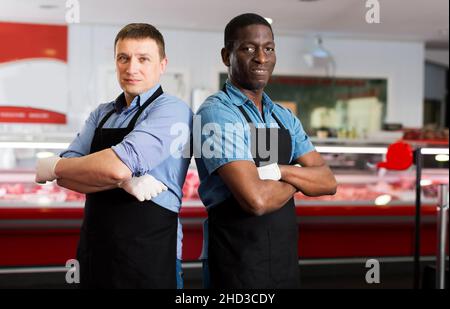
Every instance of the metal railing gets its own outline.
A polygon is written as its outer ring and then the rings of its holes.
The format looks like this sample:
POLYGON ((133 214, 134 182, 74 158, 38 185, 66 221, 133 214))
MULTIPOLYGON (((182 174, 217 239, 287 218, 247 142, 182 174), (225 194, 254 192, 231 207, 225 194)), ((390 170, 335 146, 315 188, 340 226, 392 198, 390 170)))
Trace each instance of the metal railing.
POLYGON ((448 221, 449 199, 449 185, 439 185, 439 202, 437 211, 438 215, 437 222, 437 245, 436 268, 436 289, 444 289, 445 287, 446 254, 447 234, 448 221))

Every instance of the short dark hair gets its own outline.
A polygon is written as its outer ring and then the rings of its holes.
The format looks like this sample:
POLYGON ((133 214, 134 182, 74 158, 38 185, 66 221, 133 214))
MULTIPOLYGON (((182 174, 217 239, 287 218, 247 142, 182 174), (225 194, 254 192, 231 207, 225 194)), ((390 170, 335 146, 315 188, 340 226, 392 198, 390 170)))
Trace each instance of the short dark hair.
POLYGON ((158 46, 161 59, 165 58, 166 54, 165 53, 165 44, 163 36, 160 31, 153 26, 149 24, 143 23, 131 23, 122 28, 116 36, 114 43, 114 50, 118 41, 122 39, 143 39, 148 38, 152 39, 156 42, 158 46))
POLYGON ((235 17, 227 24, 225 29, 224 36, 224 45, 227 50, 232 50, 234 42, 236 39, 237 33, 239 29, 252 25, 263 25, 269 27, 271 31, 273 37, 273 31, 271 26, 269 22, 263 17, 257 14, 251 13, 246 13, 235 17))

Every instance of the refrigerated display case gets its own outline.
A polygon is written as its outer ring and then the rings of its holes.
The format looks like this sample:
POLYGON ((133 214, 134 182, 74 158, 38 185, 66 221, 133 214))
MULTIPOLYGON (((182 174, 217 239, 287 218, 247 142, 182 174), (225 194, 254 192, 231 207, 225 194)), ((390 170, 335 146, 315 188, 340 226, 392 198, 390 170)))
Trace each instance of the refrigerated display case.
MULTIPOLYGON (((334 171, 339 184, 336 195, 312 198, 299 193, 295 195, 296 212, 299 229, 299 259, 336 259, 375 256, 380 257, 405 257, 414 255, 414 220, 415 176, 414 167, 402 172, 380 171, 375 169, 375 164, 383 159, 387 144, 366 142, 317 140, 315 144, 334 171)), ((39 185, 35 183, 33 167, 37 156, 50 155, 46 152, 57 153, 68 144, 59 140, 58 143, 36 143, 24 142, 0 146, 0 150, 9 149, 8 159, 0 162, 7 162, 0 171, 0 268, 23 267, 64 266, 67 260, 75 258, 79 232, 83 217, 84 195, 59 187, 54 183, 39 185)), ((180 215, 183 226, 183 261, 198 261, 202 246, 202 224, 207 214, 199 198, 197 190, 199 183, 198 174, 194 163, 189 169, 183 191, 183 205, 180 215)), ((437 184, 448 183, 448 162, 438 162, 425 167, 422 179, 422 239, 421 254, 427 256, 435 255, 437 184)), ((448 154, 448 147, 429 145, 435 151, 448 154)))

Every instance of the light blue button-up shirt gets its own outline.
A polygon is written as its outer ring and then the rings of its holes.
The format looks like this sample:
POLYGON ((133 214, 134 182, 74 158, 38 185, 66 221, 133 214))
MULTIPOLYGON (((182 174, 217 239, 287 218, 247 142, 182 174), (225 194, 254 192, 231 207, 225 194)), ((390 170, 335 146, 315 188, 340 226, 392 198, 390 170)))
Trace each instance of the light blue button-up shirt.
POLYGON ((201 116, 201 125, 212 124, 221 130, 222 134, 218 136, 213 136, 206 134, 201 134, 201 146, 212 140, 221 140, 223 144, 222 155, 216 156, 196 158, 196 161, 200 179, 199 195, 206 208, 219 204, 232 195, 230 191, 220 177, 215 171, 223 165, 233 161, 242 160, 253 161, 251 154, 250 131, 245 129, 242 134, 226 134, 230 131, 227 125, 239 123, 246 127, 247 121, 237 106, 242 106, 256 127, 279 128, 278 122, 272 117, 273 113, 290 133, 292 146, 291 157, 292 161, 315 149, 304 130, 300 121, 291 111, 273 102, 267 95, 263 92, 263 105, 264 119, 253 102, 227 80, 226 85, 227 93, 221 91, 207 98, 198 111, 196 117, 201 116), (230 151, 230 144, 235 148, 230 151))
MULTIPOLYGON (((256 127, 279 128, 278 124, 271 114, 275 114, 282 124, 290 132, 292 145, 291 156, 291 162, 315 149, 304 130, 300 121, 291 111, 273 102, 264 92, 262 99, 264 119, 253 102, 249 99, 237 88, 227 81, 225 85, 227 93, 221 91, 207 98, 205 102, 201 105, 195 117, 200 116, 202 130, 206 124, 213 124, 223 134, 202 134, 200 147, 212 140, 212 143, 223 142, 218 156, 196 158, 196 162, 200 179, 199 195, 204 205, 208 208, 219 204, 232 195, 230 191, 218 174, 214 172, 220 167, 230 162, 240 160, 254 161, 251 155, 251 132, 247 129, 243 130, 243 134, 226 134, 230 132, 226 125, 235 124, 242 124, 245 128, 247 120, 238 107, 242 106, 256 127), (231 144, 233 149, 229 149, 231 144)), ((200 259, 208 259, 208 220, 205 220, 203 226, 203 246, 200 259)), ((194 143, 194 148, 198 147, 198 143, 194 143)), ((194 149, 194 153, 199 151, 194 149)))
MULTIPOLYGON (((190 130, 192 129, 192 112, 188 105, 176 97, 164 93, 151 103, 142 113, 138 119, 134 128, 120 143, 111 148, 131 171, 134 177, 149 174, 164 183, 169 188, 151 200, 157 204, 167 209, 178 213, 182 202, 182 189, 191 158, 182 158, 182 147, 170 147, 173 142, 180 143, 180 134, 171 132, 174 124, 182 125, 190 130)), ((150 98, 160 85, 156 86, 135 97, 128 108, 121 95, 113 102, 102 104, 90 114, 83 128, 67 149, 59 155, 67 158, 88 155, 95 130, 107 113, 114 108, 116 112, 111 115, 102 128, 125 128, 141 106, 150 98)), ((177 256, 181 260, 181 251, 182 229, 179 221, 178 228, 178 243, 177 256)), ((188 145, 189 133, 182 144, 188 145)))

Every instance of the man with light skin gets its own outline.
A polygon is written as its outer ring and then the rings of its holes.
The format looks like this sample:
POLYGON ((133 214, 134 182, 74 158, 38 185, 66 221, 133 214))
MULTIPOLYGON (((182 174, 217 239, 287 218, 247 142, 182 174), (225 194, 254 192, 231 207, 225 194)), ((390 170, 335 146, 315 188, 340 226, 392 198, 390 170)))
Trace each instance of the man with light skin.
MULTIPOLYGON (((169 131, 174 124, 183 124, 192 128, 192 112, 184 102, 163 92, 159 81, 167 66, 167 61, 163 36, 156 28, 148 24, 136 24, 126 25, 117 35, 114 43, 117 77, 123 92, 114 102, 102 104, 90 114, 83 128, 67 149, 60 156, 37 160, 36 183, 57 180, 58 185, 87 195, 77 255, 80 266, 80 283, 82 288, 182 288, 181 253, 182 232, 178 217, 182 196, 182 189, 190 159, 179 155, 184 149, 172 150, 170 146, 176 138, 169 131)), ((189 142, 188 137, 183 143, 186 147, 189 142)))

